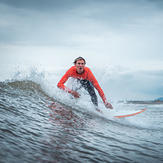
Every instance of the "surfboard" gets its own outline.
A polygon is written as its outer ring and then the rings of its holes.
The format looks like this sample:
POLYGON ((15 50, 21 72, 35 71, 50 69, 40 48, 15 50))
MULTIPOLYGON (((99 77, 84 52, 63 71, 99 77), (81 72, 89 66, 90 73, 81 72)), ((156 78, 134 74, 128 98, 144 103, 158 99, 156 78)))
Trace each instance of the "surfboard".
POLYGON ((144 109, 142 110, 131 114, 123 115, 114 116, 114 118, 123 118, 136 115, 141 113, 145 111, 147 109, 144 109))

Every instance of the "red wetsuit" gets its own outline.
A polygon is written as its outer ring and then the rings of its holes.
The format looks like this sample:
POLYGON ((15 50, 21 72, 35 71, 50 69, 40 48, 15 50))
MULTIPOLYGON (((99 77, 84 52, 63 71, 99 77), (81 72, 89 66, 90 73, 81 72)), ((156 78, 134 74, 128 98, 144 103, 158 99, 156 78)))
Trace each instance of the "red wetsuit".
POLYGON ((85 80, 83 79, 90 81, 97 90, 98 90, 99 94, 101 97, 105 105, 107 102, 107 100, 104 93, 96 79, 91 71, 88 67, 84 67, 84 72, 81 74, 77 73, 76 71, 76 67, 74 66, 72 66, 64 75, 58 83, 57 86, 61 89, 62 89, 67 92, 70 93, 71 93, 71 89, 67 88, 64 84, 68 79, 70 77, 78 79, 85 80))

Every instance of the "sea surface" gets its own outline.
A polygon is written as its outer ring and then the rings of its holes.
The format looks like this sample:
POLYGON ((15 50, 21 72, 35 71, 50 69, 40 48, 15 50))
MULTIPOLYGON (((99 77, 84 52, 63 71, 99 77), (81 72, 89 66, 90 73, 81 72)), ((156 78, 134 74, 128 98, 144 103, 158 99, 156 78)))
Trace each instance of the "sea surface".
POLYGON ((52 82, 47 83, 45 75, 40 73, 38 74, 34 71, 27 75, 23 76, 19 72, 15 77, 0 82, 0 163, 64 163, 93 163, 112 162, 117 163, 121 162, 150 163, 163 163, 163 104, 129 104, 124 101, 109 101, 113 104, 114 110, 106 109, 101 101, 99 99, 99 106, 103 113, 103 115, 95 110, 92 105, 88 94, 81 90, 82 97, 78 100, 74 99, 73 98, 57 88, 53 89, 52 82), (142 110, 145 108, 147 109, 143 113, 130 117, 119 119, 115 119, 114 116, 142 110))

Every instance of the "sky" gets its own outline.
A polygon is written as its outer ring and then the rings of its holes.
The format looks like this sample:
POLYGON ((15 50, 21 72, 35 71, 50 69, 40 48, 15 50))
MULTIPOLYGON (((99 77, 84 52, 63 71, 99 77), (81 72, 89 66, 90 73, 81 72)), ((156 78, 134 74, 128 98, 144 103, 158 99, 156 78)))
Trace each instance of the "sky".
POLYGON ((0 64, 1 72, 7 69, 9 71, 17 66, 23 67, 25 65, 39 65, 44 67, 48 70, 56 70, 67 69, 71 66, 74 59, 79 56, 83 56, 87 62, 87 66, 95 70, 95 73, 105 85, 105 80, 108 79, 108 87, 104 86, 105 89, 109 88, 113 92, 127 92, 126 97, 127 99, 131 98, 141 100, 154 99, 163 95, 163 48, 162 44, 163 40, 163 0, 30 0, 26 1, 18 0, 0 0, 0 64), (99 77, 103 69, 103 77, 99 77), (97 69, 101 70, 99 74, 97 69))

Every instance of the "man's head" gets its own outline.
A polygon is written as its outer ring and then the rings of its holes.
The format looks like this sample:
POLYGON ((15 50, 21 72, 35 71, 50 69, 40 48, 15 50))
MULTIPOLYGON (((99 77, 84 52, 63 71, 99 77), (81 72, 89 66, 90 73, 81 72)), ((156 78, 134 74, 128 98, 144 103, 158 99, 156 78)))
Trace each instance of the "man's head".
POLYGON ((76 68, 77 73, 81 74, 82 73, 84 72, 84 68, 86 63, 84 58, 80 57, 79 57, 74 60, 74 64, 76 68))

